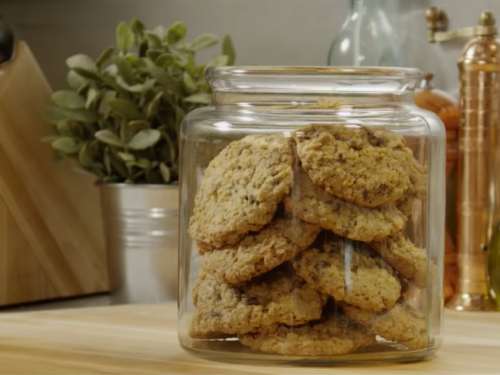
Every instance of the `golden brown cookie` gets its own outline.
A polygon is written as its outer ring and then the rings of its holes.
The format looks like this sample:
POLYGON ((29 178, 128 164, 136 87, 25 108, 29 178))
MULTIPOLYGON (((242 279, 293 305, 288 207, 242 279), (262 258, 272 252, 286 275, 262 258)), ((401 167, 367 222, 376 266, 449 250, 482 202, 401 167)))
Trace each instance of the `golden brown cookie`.
POLYGON ((296 327, 291 327, 284 325, 280 325, 275 331, 267 332, 260 332, 241 334, 238 337, 242 344, 248 346, 253 350, 271 353, 294 356, 328 356, 345 354, 353 352, 361 347, 370 345, 376 342, 374 335, 367 332, 359 325, 342 315, 338 316, 332 315, 327 318, 296 327))
POLYGON ((372 127, 340 124, 322 125, 317 124, 298 128, 292 135, 297 144, 297 154, 305 170, 315 184, 321 186, 329 193, 359 206, 374 207, 394 202, 402 197, 410 185, 410 160, 411 150, 406 148, 404 138, 382 127, 372 127))
POLYGON ((193 301, 196 309, 195 314, 196 319, 191 330, 192 337, 205 337, 212 334, 223 333, 230 334, 251 332, 257 330, 265 330, 278 324, 297 325, 321 318, 322 309, 326 302, 327 297, 307 286, 305 282, 295 276, 292 268, 288 264, 284 265, 251 281, 237 285, 220 282, 215 275, 206 272, 202 269, 193 291, 193 301))
POLYGON ((425 250, 418 248, 407 238, 401 233, 388 237, 382 240, 371 242, 370 246, 384 258, 398 272, 411 283, 420 288, 425 288, 427 284, 427 258, 425 250))
POLYGON ((210 162, 206 170, 199 190, 196 195, 194 211, 189 224, 189 234, 196 242, 200 253, 227 245, 234 245, 247 233, 251 231, 257 231, 270 222, 276 212, 278 204, 290 190, 292 185, 292 174, 293 154, 289 140, 282 135, 250 135, 238 141, 232 142, 210 162))
POLYGON ((376 312, 393 307, 401 294, 401 284, 393 268, 365 244, 322 233, 312 248, 300 253, 293 262, 297 275, 305 280, 310 287, 332 297, 337 301, 343 301, 347 303, 367 310, 376 312))
POLYGON ((368 242, 386 237, 401 231, 406 225, 406 216, 392 204, 383 205, 373 208, 359 206, 336 197, 328 193, 321 187, 314 184, 307 174, 298 166, 294 171, 294 183, 291 194, 285 197, 284 202, 285 210, 301 220, 321 226, 323 229, 330 230, 336 234, 354 240, 368 242))
POLYGON ((321 229, 319 226, 307 223, 292 217, 274 218, 267 226, 257 232, 252 232, 245 237, 236 245, 205 253, 202 257, 202 263, 205 271, 217 276, 220 281, 234 284, 249 280, 273 269, 286 261, 295 257, 299 252, 304 250, 313 243, 321 229))
POLYGON ((411 349, 415 350, 424 348, 428 346, 426 323, 425 315, 407 305, 398 304, 391 309, 377 314, 369 311, 363 310, 353 306, 343 305, 344 311, 348 317, 370 329, 373 333, 382 337, 387 340, 399 343, 411 349))

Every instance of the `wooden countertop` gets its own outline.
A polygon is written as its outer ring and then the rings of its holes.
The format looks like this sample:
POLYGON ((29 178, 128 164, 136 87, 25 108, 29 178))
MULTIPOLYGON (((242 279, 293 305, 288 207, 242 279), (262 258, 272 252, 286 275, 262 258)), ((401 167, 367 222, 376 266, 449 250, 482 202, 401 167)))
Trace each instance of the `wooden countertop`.
POLYGON ((338 373, 347 374, 500 374, 500 313, 461 313, 446 311, 445 343, 436 356, 429 361, 404 364, 359 366, 330 368, 320 367, 283 367, 236 365, 202 360, 185 353, 177 344, 176 323, 176 304, 171 303, 155 305, 133 305, 21 313, 0 313, 0 374, 333 374, 338 373))

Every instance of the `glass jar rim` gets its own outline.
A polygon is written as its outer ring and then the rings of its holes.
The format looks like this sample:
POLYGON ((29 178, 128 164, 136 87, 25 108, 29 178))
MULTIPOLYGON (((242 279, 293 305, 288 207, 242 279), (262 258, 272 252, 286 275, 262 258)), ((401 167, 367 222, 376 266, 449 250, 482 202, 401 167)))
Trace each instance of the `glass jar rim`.
POLYGON ((207 69, 207 78, 211 79, 215 79, 226 76, 288 76, 321 76, 344 77, 372 77, 394 79, 404 79, 417 80, 423 77, 424 72, 416 68, 394 67, 368 67, 332 66, 324 67, 326 66, 225 66, 221 67, 211 67, 207 69))

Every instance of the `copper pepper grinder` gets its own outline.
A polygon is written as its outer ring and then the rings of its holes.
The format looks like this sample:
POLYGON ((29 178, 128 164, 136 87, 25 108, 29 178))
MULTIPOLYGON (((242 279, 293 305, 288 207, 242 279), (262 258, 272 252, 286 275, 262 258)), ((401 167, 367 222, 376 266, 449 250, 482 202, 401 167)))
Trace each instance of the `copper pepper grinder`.
POLYGON ((482 12, 478 26, 446 32, 448 22, 445 12, 434 7, 426 10, 429 42, 442 42, 461 37, 473 37, 463 48, 461 57, 458 62, 460 85, 460 105, 461 113, 457 149, 457 260, 459 275, 456 295, 446 304, 450 308, 463 311, 486 311, 495 310, 496 306, 490 294, 487 270, 487 255, 488 247, 494 228, 500 217, 500 41, 497 37, 496 22, 491 12, 482 12))

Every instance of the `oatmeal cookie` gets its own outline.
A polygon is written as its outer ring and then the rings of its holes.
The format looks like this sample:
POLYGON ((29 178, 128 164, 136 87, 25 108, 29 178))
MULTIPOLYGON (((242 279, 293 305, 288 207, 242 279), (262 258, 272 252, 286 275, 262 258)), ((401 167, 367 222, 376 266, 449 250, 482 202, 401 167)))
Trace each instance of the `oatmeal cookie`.
POLYGON ((234 334, 251 332, 256 330, 263 331, 278 324, 297 325, 321 318, 322 309, 327 300, 326 296, 312 289, 302 280, 294 276, 293 270, 287 263, 251 281, 237 285, 220 282, 216 276, 202 270, 193 291, 193 301, 196 308, 197 319, 192 327, 192 337, 201 337, 216 333, 234 334))
POLYGON ((234 246, 229 246, 222 249, 205 253, 202 257, 202 266, 206 272, 214 274, 222 282, 228 282, 234 284, 249 280, 273 269, 286 261, 291 259, 311 245, 321 230, 319 226, 307 223, 292 217, 277 218, 258 232, 248 234, 241 242, 234 246))
POLYGON ((191 338, 198 339, 208 340, 219 339, 223 339, 227 338, 236 337, 236 335, 225 334, 225 333, 207 330, 205 320, 198 311, 195 311, 193 315, 189 329, 188 334, 191 338))
POLYGON ((304 168, 314 183, 323 187, 329 193, 343 199, 361 206, 370 207, 376 207, 383 204, 392 203, 402 197, 410 185, 410 159, 411 151, 405 145, 404 138, 382 127, 368 127, 356 125, 331 124, 333 125, 312 125, 296 129, 292 136, 297 144, 297 154, 304 168))
POLYGON ((276 212, 278 204, 290 190, 292 185, 292 173, 293 155, 290 141, 282 135, 250 135, 238 141, 232 142, 210 162, 206 170, 199 190, 196 195, 194 211, 189 224, 189 234, 197 243, 200 252, 235 244, 249 231, 257 231, 270 222, 276 212))
POLYGON ((344 305, 344 311, 348 317, 370 329, 373 333, 382 337, 387 340, 396 342, 414 350, 419 349, 424 349, 427 345, 427 338, 426 321, 425 316, 406 304, 398 304, 391 309, 378 314, 352 306, 344 305))
POLYGON ((416 247, 401 233, 396 234, 379 241, 370 242, 370 246, 384 258, 398 272, 411 283, 418 287, 423 288, 427 285, 427 258, 425 250, 416 247))
POLYGON ((342 315, 338 316, 332 315, 324 319, 296 327, 291 327, 284 325, 280 325, 275 331, 263 333, 259 332, 243 334, 238 335, 240 342, 254 350, 285 355, 298 356, 321 356, 340 355, 356 351, 358 348, 376 343, 375 336, 368 333, 359 325, 342 315))
POLYGON ((315 243, 315 247, 300 253, 293 262, 297 275, 304 279, 310 287, 323 293, 331 296, 337 301, 344 301, 349 304, 371 311, 377 312, 393 307, 401 294, 401 284, 394 270, 382 258, 372 251, 365 244, 322 233, 320 240, 315 243))
POLYGON ((285 197, 284 202, 285 211, 302 220, 317 225, 338 235, 354 240, 369 242, 377 239, 381 239, 400 231, 405 227, 406 217, 393 203, 373 208, 359 206, 336 197, 326 192, 322 187, 316 186, 304 171, 299 167, 294 170, 294 184, 291 194, 285 197))

